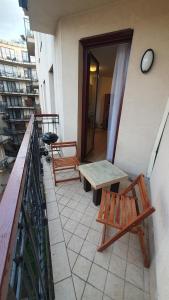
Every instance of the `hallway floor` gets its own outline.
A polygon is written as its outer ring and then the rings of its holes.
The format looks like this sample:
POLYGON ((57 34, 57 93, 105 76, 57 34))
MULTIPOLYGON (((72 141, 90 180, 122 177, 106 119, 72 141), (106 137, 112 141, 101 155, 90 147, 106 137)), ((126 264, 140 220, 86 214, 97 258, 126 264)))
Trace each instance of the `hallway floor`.
MULTIPOLYGON (((97 252, 97 247, 101 238, 102 225, 96 222, 96 218, 99 208, 93 205, 92 198, 92 192, 85 193, 81 182, 75 181, 61 184, 55 188, 54 184, 51 165, 44 161, 44 180, 47 203, 47 210, 51 250, 55 295, 55 299, 60 300, 146 300, 150 300, 149 289, 149 270, 144 268, 137 236, 130 234, 126 235, 107 249, 101 253, 97 252)), ((108 234, 112 232, 111 228, 108 234)))
POLYGON ((101 129, 96 128, 95 132, 94 143, 94 147, 93 151, 88 154, 86 158, 89 161, 93 162, 106 159, 107 143, 107 130, 101 129))

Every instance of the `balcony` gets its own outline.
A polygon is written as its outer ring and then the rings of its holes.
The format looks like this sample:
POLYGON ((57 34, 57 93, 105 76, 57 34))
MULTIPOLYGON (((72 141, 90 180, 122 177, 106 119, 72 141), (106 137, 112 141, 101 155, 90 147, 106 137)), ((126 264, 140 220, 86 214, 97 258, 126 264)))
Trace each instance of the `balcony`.
MULTIPOLYGON (((51 260, 46 212, 46 203, 43 184, 43 169, 40 157, 39 141, 43 120, 43 116, 39 115, 38 119, 33 116, 31 118, 21 146, 12 171, 6 188, 0 203, 0 293, 0 299, 9 299, 13 298, 18 299, 44 299, 49 300, 54 299, 53 285, 53 281, 51 269, 51 260)), ((48 125, 58 124, 58 115, 46 116, 48 125)))
POLYGON ((32 57, 31 61, 27 60, 24 60, 21 56, 15 55, 14 57, 4 56, 0 55, 0 63, 6 64, 9 65, 16 65, 25 67, 29 67, 36 68, 36 65, 35 58, 33 59, 32 57))
POLYGON ((13 81, 19 81, 32 82, 37 84, 38 80, 39 79, 35 76, 28 76, 30 75, 24 76, 20 74, 22 73, 15 73, 3 71, 1 69, 0 74, 0 79, 3 79, 13 81))
POLYGON ((39 89, 35 89, 31 87, 27 87, 26 89, 21 88, 17 89, 19 88, 14 88, 10 90, 8 90, 3 87, 1 87, 0 90, 0 94, 3 95, 24 95, 33 96, 37 96, 39 95, 38 90, 39 89))
POLYGON ((23 130, 25 129, 20 130, 22 129, 13 129, 4 127, 3 130, 3 134, 9 136, 21 134, 24 134, 26 130, 27 129, 23 130))
MULTIPOLYGON (((1 241, 0 245, 6 244, 0 252, 2 264, 0 270, 0 280, 1 284, 0 293, 2 299, 6 300, 7 290, 16 295, 22 295, 19 299, 23 298, 34 299, 54 299, 52 281, 54 285, 55 299, 61 300, 70 299, 137 299, 150 300, 149 289, 149 271, 144 269, 138 239, 132 234, 126 235, 102 253, 97 252, 97 246, 101 237, 102 225, 95 222, 99 207, 94 206, 92 200, 92 192, 85 193, 81 182, 68 182, 54 186, 51 164, 41 157, 39 150, 40 132, 46 129, 54 132, 58 130, 58 116, 52 117, 49 125, 49 116, 36 118, 32 117, 30 121, 10 178, 0 205, 0 217, 1 241), (51 277, 50 257, 50 251, 53 275, 51 277), (35 267, 32 269, 32 261, 35 267), (29 282, 29 288, 25 288, 29 282), (7 210, 8 214, 2 213, 7 210), (47 255, 43 253, 48 250, 47 255)), ((123 188, 129 182, 124 182, 123 188)), ((63 173, 62 178, 68 175, 63 173)))
POLYGON ((29 55, 34 56, 35 56, 35 44, 34 35, 31 29, 30 30, 30 25, 29 20, 26 16, 24 19, 25 29, 25 31, 27 46, 28 51, 29 55))

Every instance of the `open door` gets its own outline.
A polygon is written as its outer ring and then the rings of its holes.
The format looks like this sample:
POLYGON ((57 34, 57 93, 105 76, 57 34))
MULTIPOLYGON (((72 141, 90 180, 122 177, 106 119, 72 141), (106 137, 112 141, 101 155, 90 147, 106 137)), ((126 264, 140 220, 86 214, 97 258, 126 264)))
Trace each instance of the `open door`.
POLYGON ((88 154, 88 153, 92 151, 94 147, 95 124, 96 116, 97 95, 98 84, 99 68, 99 64, 95 57, 89 52, 88 51, 87 62, 87 100, 86 119, 85 148, 85 158, 88 154))

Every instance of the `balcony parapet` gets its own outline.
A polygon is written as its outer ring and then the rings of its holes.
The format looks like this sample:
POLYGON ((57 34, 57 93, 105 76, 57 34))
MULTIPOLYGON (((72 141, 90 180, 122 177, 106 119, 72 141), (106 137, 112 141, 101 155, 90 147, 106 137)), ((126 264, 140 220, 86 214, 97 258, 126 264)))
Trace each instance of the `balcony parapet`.
POLYGON ((0 79, 11 80, 19 81, 34 82, 38 82, 38 78, 34 76, 24 76, 19 73, 11 73, 4 71, 0 71, 0 79))
POLYGON ((34 96, 38 96, 39 94, 36 89, 34 90, 28 89, 24 90, 26 89, 14 89, 10 91, 8 89, 8 91, 3 88, 0 88, 0 94, 3 95, 23 95, 34 96))
POLYGON ((22 298, 33 299, 54 300, 53 281, 51 267, 51 261, 47 222, 46 223, 45 195, 43 191, 42 180, 42 165, 40 160, 40 156, 39 139, 40 141, 39 128, 43 129, 43 118, 50 120, 57 125, 59 120, 59 115, 32 115, 26 131, 19 151, 0 204, 0 293, 0 299, 6 300, 9 293, 11 293, 13 298, 18 298, 18 294, 22 298), (56 122, 52 121, 57 118, 56 122), (27 285, 29 281, 29 286, 27 285))
POLYGON ((22 57, 16 56, 12 58, 12 57, 5 56, 5 57, 1 55, 0 56, 0 62, 4 64, 13 65, 27 66, 30 67, 35 68, 36 66, 36 61, 34 60, 31 61, 27 60, 23 60, 22 57))

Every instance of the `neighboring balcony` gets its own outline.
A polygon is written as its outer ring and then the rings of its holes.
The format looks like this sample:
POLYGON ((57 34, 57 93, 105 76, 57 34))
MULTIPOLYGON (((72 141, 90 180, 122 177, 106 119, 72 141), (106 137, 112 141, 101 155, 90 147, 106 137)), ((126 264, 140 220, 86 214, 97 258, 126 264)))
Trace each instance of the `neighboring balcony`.
MULTIPOLYGON (((46 202, 43 183, 43 168, 41 160, 41 156, 39 142, 41 136, 43 123, 43 116, 41 115, 37 118, 32 116, 30 120, 7 185, 0 203, 0 294, 0 299, 6 300, 11 299, 54 300, 54 289, 51 264, 51 259, 48 229, 48 225, 46 207, 46 202)), ((51 115, 48 119, 48 124, 53 123, 57 126, 58 122, 58 115, 51 115)))
POLYGON ((25 60, 21 57, 16 55, 17 56, 12 57, 4 56, 0 55, 0 63, 6 64, 9 65, 16 65, 25 67, 29 67, 36 68, 36 65, 35 58, 32 58, 31 61, 27 60, 25 60))
POLYGON ((3 79, 13 81, 20 81, 31 82, 35 83, 34 82, 38 85, 38 78, 35 76, 28 76, 30 75, 24 76, 20 74, 22 73, 11 73, 4 71, 0 71, 0 79, 3 79))
POLYGON ((30 29, 30 25, 29 18, 25 17, 24 20, 25 27, 25 31, 27 46, 28 52, 30 56, 35 56, 35 43, 33 31, 30 29))
POLYGON ((11 136, 19 134, 24 134, 26 130, 27 129, 23 130, 25 129, 21 130, 21 129, 16 130, 18 129, 13 129, 4 127, 3 130, 3 134, 9 136, 11 136))
POLYGON ((27 87, 26 89, 20 88, 14 88, 10 90, 6 90, 6 89, 2 87, 0 90, 0 94, 3 95, 23 95, 34 96, 38 96, 39 94, 38 90, 36 89, 30 88, 32 87, 27 87))

